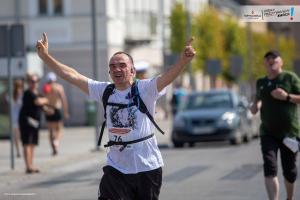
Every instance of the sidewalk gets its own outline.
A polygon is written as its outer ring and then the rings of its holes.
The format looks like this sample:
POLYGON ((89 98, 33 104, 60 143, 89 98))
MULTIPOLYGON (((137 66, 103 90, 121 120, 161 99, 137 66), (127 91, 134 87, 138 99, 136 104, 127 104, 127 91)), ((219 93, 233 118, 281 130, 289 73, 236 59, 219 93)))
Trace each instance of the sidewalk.
MULTIPOLYGON (((59 171, 73 171, 77 168, 82 168, 82 165, 89 164, 96 162, 100 164, 105 162, 106 158, 106 150, 103 145, 107 140, 107 133, 104 132, 102 145, 99 151, 95 151, 96 139, 94 127, 68 127, 63 129, 63 135, 60 146, 59 151, 57 156, 52 156, 51 153, 52 153, 48 138, 48 133, 46 129, 40 131, 39 145, 35 149, 34 163, 41 171, 41 173, 55 173, 59 171)), ((0 176, 2 181, 4 177, 18 176, 21 174, 25 174, 25 166, 23 157, 19 158, 15 158, 15 169, 11 171, 10 140, 0 140, 0 145, 1 149, 0 154, 0 176)), ((164 146, 164 147, 169 145, 169 134, 170 120, 158 120, 157 122, 166 133, 165 136, 156 131, 156 135, 159 145, 164 146)))

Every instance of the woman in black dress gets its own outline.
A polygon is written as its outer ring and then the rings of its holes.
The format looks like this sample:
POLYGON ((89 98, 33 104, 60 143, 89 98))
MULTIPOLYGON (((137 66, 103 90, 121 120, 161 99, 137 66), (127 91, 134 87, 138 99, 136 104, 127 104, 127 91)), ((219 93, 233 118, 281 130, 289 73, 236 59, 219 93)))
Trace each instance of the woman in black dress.
POLYGON ((48 100, 44 97, 40 97, 38 91, 38 85, 39 79, 37 75, 28 75, 28 89, 24 92, 23 96, 22 105, 19 117, 19 124, 24 152, 24 157, 26 168, 26 173, 37 173, 40 171, 34 167, 33 162, 34 152, 34 148, 38 143, 38 133, 40 126, 40 122, 41 114, 43 106, 47 104, 48 100))

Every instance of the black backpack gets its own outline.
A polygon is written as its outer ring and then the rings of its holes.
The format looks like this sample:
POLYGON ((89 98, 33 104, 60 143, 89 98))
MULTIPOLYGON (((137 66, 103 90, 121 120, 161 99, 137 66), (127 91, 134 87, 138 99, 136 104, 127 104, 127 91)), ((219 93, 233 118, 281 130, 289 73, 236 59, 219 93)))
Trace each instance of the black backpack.
MULTIPOLYGON (((109 102, 108 101, 108 100, 111 94, 112 95, 115 88, 115 84, 109 84, 105 89, 102 97, 102 101, 104 110, 104 121, 101 128, 100 135, 98 141, 98 146, 100 146, 103 135, 104 129, 106 125, 106 109, 107 105, 116 106, 118 106, 120 109, 132 106, 136 106, 142 114, 143 113, 147 115, 147 116, 157 129, 163 134, 165 134, 164 133, 157 124, 154 120, 153 116, 150 113, 139 94, 137 83, 136 81, 132 84, 131 89, 130 98, 132 98, 132 103, 128 104, 113 103, 109 102)), ((129 144, 131 144, 136 143, 150 138, 155 134, 150 135, 136 140, 124 142, 109 141, 104 147, 108 147, 114 145, 123 145, 123 147, 119 150, 121 151, 129 144)))

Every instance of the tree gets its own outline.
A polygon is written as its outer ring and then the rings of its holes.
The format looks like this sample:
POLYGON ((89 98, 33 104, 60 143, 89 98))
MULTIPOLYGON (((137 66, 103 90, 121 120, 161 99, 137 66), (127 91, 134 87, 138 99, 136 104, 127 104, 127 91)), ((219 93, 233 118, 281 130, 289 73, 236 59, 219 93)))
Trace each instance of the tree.
POLYGON ((227 81, 232 82, 237 81, 237 77, 233 77, 230 73, 229 71, 230 65, 230 60, 231 56, 240 56, 243 60, 242 76, 245 80, 246 73, 247 67, 246 69, 247 57, 246 36, 246 32, 245 28, 241 27, 233 17, 227 16, 223 23, 224 48, 224 52, 225 56, 224 63, 223 76, 227 81))
POLYGON ((171 11, 170 20, 170 27, 171 31, 170 42, 170 48, 172 53, 180 53, 185 45, 186 41, 186 21, 185 10, 182 4, 177 2, 173 7, 171 11))
POLYGON ((195 18, 193 22, 193 34, 196 38, 195 42, 194 42, 197 53, 195 58, 195 62, 194 69, 198 69, 202 70, 204 69, 205 61, 209 59, 218 59, 222 60, 224 57, 224 38, 222 35, 222 23, 219 17, 218 13, 215 8, 210 7, 206 7, 208 8, 202 10, 195 18))
POLYGON ((289 70, 293 70, 293 62, 295 58, 296 54, 295 55, 296 49, 296 43, 294 39, 285 37, 285 36, 282 35, 278 37, 279 43, 279 50, 282 58, 284 62, 284 68, 289 70))
POLYGON ((250 57, 252 65, 250 67, 254 80, 266 74, 266 73, 263 61, 263 57, 265 53, 271 49, 275 49, 275 35, 271 32, 268 32, 264 33, 252 33, 253 38, 252 49, 248 49, 253 52, 252 53, 253 57, 251 59, 250 57))

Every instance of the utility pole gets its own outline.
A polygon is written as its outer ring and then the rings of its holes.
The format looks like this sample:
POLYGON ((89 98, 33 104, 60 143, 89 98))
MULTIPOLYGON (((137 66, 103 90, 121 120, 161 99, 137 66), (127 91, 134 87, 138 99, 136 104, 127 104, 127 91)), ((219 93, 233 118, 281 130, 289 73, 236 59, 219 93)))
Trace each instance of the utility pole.
POLYGON ((254 85, 253 74, 252 70, 253 66, 252 67, 253 63, 252 61, 253 57, 253 50, 252 43, 253 41, 252 36, 251 23, 249 22, 247 22, 246 28, 247 44, 248 52, 247 50, 248 62, 248 68, 249 72, 248 75, 248 79, 250 83, 250 93, 249 97, 251 101, 253 99, 252 94, 254 94, 254 85))
MULTIPOLYGON (((186 16, 186 41, 188 41, 191 37, 191 21, 189 8, 190 6, 190 2, 189 0, 185 0, 186 16)), ((188 65, 188 70, 189 74, 190 84, 192 88, 192 90, 195 90, 196 89, 195 82, 193 75, 192 66, 190 62, 188 65)))
MULTIPOLYGON (((97 16, 96 5, 96 0, 91 0, 91 10, 92 28, 92 51, 93 69, 94 78, 95 80, 99 80, 98 59, 97 56, 98 45, 97 34, 97 24, 96 20, 97 16)), ((95 128, 95 150, 99 150, 99 146, 97 144, 99 136, 100 124, 99 107, 99 103, 97 102, 95 102, 96 109, 95 113, 96 117, 95 128)))
MULTIPOLYGON (((8 41, 6 46, 7 52, 7 60, 8 86, 9 104, 9 122, 10 142, 10 151, 11 161, 10 166, 11 164, 11 168, 13 171, 15 167, 14 152, 14 146, 16 138, 15 137, 13 130, 13 123, 12 125, 13 118, 12 120, 13 106, 12 102, 13 98, 13 81, 12 72, 11 67, 12 69, 11 62, 11 52, 12 46, 11 48, 12 43, 11 39, 12 41, 11 27, 7 27, 6 34, 7 32, 7 41, 8 41)), ((20 0, 15 0, 15 23, 18 24, 20 23, 20 0)))
POLYGON ((160 26, 161 42, 162 59, 162 64, 164 68, 166 67, 166 63, 165 58, 166 55, 165 50, 165 24, 164 7, 164 1, 160 0, 158 0, 160 4, 159 5, 159 21, 161 22, 160 26))
MULTIPOLYGON (((160 32, 161 46, 162 64, 162 69, 164 72, 167 68, 168 67, 166 61, 166 52, 165 35, 165 15, 164 8, 165 10, 164 1, 162 0, 158 0, 158 6, 159 4, 158 13, 159 13, 158 16, 160 24, 160 32)), ((168 111, 168 102, 166 96, 167 95, 163 95, 160 101, 162 102, 162 107, 164 111, 165 115, 165 117, 167 117, 169 116, 168 111)))
POLYGON ((7 51, 7 64, 8 72, 7 70, 8 76, 8 85, 9 103, 9 119, 10 117, 9 123, 10 141, 11 162, 11 168, 13 171, 15 166, 14 157, 14 150, 15 136, 13 132, 13 127, 12 120, 13 122, 12 115, 12 99, 13 101, 12 95, 13 97, 12 81, 11 62, 11 36, 9 33, 11 29, 8 26, 7 33, 7 47, 6 45, 7 51))

